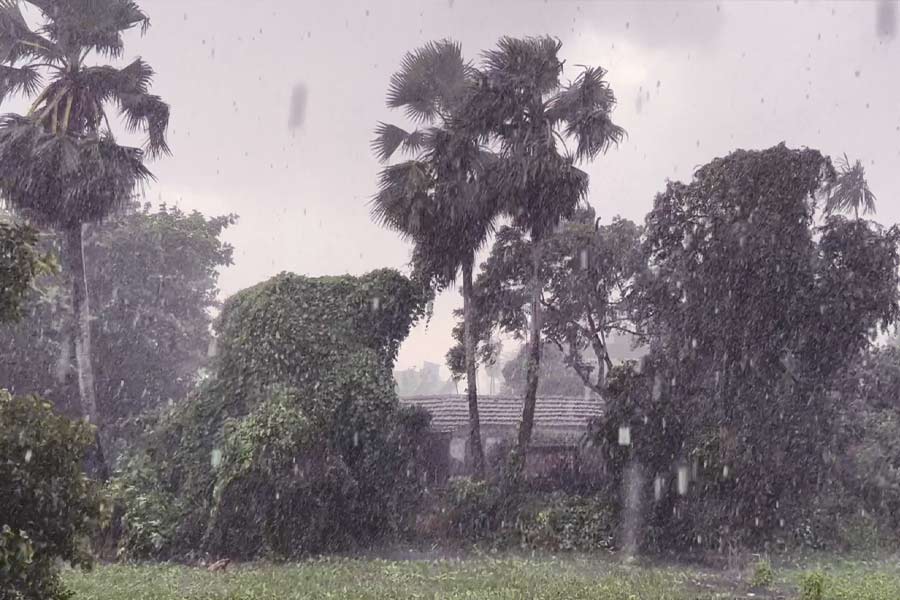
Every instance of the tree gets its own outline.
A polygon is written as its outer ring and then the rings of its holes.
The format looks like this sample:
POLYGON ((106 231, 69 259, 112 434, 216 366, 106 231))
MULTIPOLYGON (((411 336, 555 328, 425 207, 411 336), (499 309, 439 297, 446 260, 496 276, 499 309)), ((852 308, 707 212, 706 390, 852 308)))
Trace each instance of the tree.
MULTIPOLYGON (((86 277, 96 307, 106 316, 102 321, 92 321, 99 417, 111 439, 130 438, 128 420, 161 403, 184 400, 199 378, 212 341, 210 310, 218 306, 217 269, 232 263, 232 248, 220 239, 225 228, 235 221, 233 216, 207 218, 197 212, 187 213, 163 205, 154 211, 147 205, 133 208, 88 228, 85 237, 86 277)), ((66 329, 71 301, 63 277, 42 278, 39 291, 32 292, 22 320, 0 331, 0 381, 17 394, 37 393, 52 401, 57 409, 77 416, 79 408, 68 403, 78 393, 72 381, 66 329)), ((49 235, 40 248, 50 253, 57 240, 49 235)))
POLYGON ((646 219, 645 251, 650 268, 638 287, 641 315, 651 339, 652 358, 640 373, 641 398, 605 431, 606 447, 618 454, 614 428, 630 426, 635 450, 661 483, 654 507, 654 526, 662 528, 665 544, 686 546, 712 543, 752 543, 784 521, 796 524, 829 484, 832 464, 823 449, 833 448, 838 426, 836 401, 828 392, 837 374, 866 346, 877 327, 885 327, 898 317, 898 229, 884 230, 871 223, 829 217, 821 227, 813 227, 817 202, 835 175, 829 160, 814 149, 793 150, 783 144, 761 151, 739 150, 700 167, 690 183, 669 182, 646 219))
POLYGON ((498 146, 502 167, 496 170, 491 185, 498 195, 499 205, 517 227, 528 233, 535 248, 531 286, 531 330, 527 385, 517 448, 519 467, 532 435, 541 351, 541 289, 539 248, 544 237, 552 232, 562 218, 571 217, 588 190, 588 175, 574 167, 576 160, 592 159, 623 139, 624 130, 611 121, 610 114, 615 105, 615 97, 604 78, 605 70, 586 66, 574 81, 564 87, 560 82, 563 63, 557 56, 562 44, 548 37, 519 39, 503 37, 496 49, 486 52, 477 85, 464 110, 467 126, 487 137, 498 146), (566 137, 575 141, 575 150, 571 154, 565 146, 566 137))
MULTIPOLYGON (((554 346, 548 346, 543 349, 538 394, 544 396, 550 395, 559 396, 579 397, 584 394, 585 386, 581 379, 565 362, 563 353, 554 346)), ((528 352, 528 346, 523 345, 515 355, 503 365, 502 374, 507 392, 520 397, 525 389, 528 352)))
POLYGON ((408 132, 394 125, 379 123, 373 145, 379 159, 386 162, 400 147, 414 157, 410 160, 386 167, 381 173, 379 190, 373 201, 372 214, 376 220, 414 242, 413 264, 418 275, 439 289, 454 281, 461 271, 464 320, 464 339, 471 447, 475 477, 484 477, 484 461, 477 400, 477 380, 472 305, 473 270, 476 251, 483 245, 492 230, 496 212, 492 198, 483 184, 493 160, 480 144, 478 135, 467 132, 457 125, 465 116, 461 111, 473 80, 474 70, 462 57, 460 45, 445 40, 430 43, 405 56, 401 69, 392 76, 386 104, 392 108, 403 108, 412 120, 428 125, 427 129, 408 132))
MULTIPOLYGON (((542 345, 553 348, 554 354, 576 380, 580 392, 585 386, 604 396, 606 392, 605 375, 617 360, 628 358, 627 347, 631 339, 640 340, 640 332, 632 319, 634 287, 645 267, 640 241, 641 228, 629 221, 616 218, 608 225, 600 225, 593 208, 579 208, 573 217, 562 221, 558 227, 544 238, 538 251, 521 230, 510 227, 502 228, 476 282, 476 309, 482 316, 478 331, 483 359, 487 363, 496 358, 488 333, 496 327, 519 338, 527 330, 530 319, 530 306, 527 290, 533 278, 532 258, 536 253, 541 257, 540 278, 543 283, 541 295, 544 316, 541 332, 542 345), (617 346, 618 354, 611 351, 611 346, 617 346)), ((527 370, 527 354, 520 357, 522 374, 527 370)), ((459 352, 459 344, 450 357, 459 352)), ((540 373, 550 372, 542 367, 540 373)))
POLYGON ((846 212, 852 209, 858 221, 861 207, 863 214, 875 212, 876 197, 871 191, 865 178, 865 173, 863 165, 858 159, 852 166, 845 153, 839 164, 839 169, 835 181, 829 186, 825 208, 825 213, 830 215, 836 212, 846 212))
MULTIPOLYGON (((4 0, 0 5, 0 47, 4 51, 0 101, 15 93, 36 97, 27 115, 7 115, 0 120, 0 192, 7 203, 37 223, 48 225, 64 233, 63 263, 72 289, 73 333, 78 371, 79 392, 84 416, 97 424, 99 420, 91 355, 90 317, 82 241, 84 223, 99 220, 130 201, 135 188, 152 176, 143 163, 145 151, 151 157, 169 152, 165 138, 170 108, 157 96, 148 93, 153 70, 139 58, 122 68, 88 65, 87 58, 93 53, 117 59, 125 49, 122 33, 140 24, 143 33, 149 26, 149 19, 131 0, 31 0, 44 19, 40 29, 30 30, 16 0, 4 0), (104 106, 111 103, 117 105, 128 130, 141 130, 148 134, 144 149, 116 145, 104 106), (50 81, 41 89, 45 75, 50 81)), ((101 438, 98 431, 96 465, 102 472, 104 465, 101 438)))

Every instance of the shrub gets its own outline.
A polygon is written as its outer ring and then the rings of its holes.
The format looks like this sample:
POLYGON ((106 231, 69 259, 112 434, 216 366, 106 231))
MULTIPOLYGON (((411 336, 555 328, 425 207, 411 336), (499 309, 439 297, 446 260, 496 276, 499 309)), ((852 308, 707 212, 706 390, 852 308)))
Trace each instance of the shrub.
POLYGON ((801 600, 823 600, 825 596, 826 581, 824 574, 820 571, 812 571, 802 575, 800 582, 801 600))
POLYGON ((517 527, 520 538, 520 543, 523 547, 559 551, 576 551, 610 550, 614 544, 616 522, 614 512, 607 502, 598 496, 584 497, 557 492, 545 498, 539 498, 531 507, 521 510, 517 519, 517 527))
POLYGON ((67 597, 58 579, 56 564, 58 559, 87 569, 91 564, 87 537, 101 517, 98 489, 83 473, 82 462, 87 451, 93 444, 93 430, 84 422, 74 422, 55 414, 49 404, 34 397, 15 397, 0 389, 0 540, 0 589, 7 591, 11 598, 42 600, 67 597))
POLYGON ((448 518, 450 534, 469 541, 475 541, 490 537, 497 533, 502 521, 502 510, 500 494, 496 488, 486 481, 478 481, 464 478, 451 481, 448 490, 448 518))
POLYGON ((754 588, 765 589, 771 586, 774 582, 774 571, 770 562, 766 559, 761 559, 755 563, 753 574, 749 585, 754 588))

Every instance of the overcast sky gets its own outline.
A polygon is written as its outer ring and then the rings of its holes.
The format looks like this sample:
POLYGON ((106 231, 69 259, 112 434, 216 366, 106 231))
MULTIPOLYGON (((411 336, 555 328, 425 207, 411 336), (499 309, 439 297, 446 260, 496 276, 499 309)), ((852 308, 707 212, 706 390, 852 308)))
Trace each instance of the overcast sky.
MULTIPOLYGON (((210 214, 237 213, 241 221, 225 236, 235 247, 235 265, 222 273, 221 286, 225 296, 283 270, 309 275, 359 273, 385 266, 406 269, 410 247, 370 221, 367 203, 375 190, 379 165, 368 147, 377 120, 403 121, 403 116, 384 108, 388 80, 406 52, 430 40, 448 37, 460 42, 467 57, 475 60, 500 37, 546 34, 559 37, 570 77, 578 64, 602 65, 618 98, 614 119, 629 132, 625 143, 585 167, 591 178, 590 202, 606 220, 618 214, 641 222, 667 178, 687 180, 696 167, 735 148, 763 148, 779 143, 815 147, 835 157, 844 152, 864 161, 883 224, 900 221, 900 37, 896 2, 676 2, 618 3, 594 1, 331 1, 144 0, 153 25, 145 37, 131 36, 125 58, 141 54, 157 71, 153 90, 172 104, 170 140, 174 155, 150 164, 159 181, 150 187, 147 198, 210 214)), ((450 344, 451 310, 461 302, 453 289, 439 297, 431 323, 419 325, 400 350, 399 368, 441 361, 450 344)))

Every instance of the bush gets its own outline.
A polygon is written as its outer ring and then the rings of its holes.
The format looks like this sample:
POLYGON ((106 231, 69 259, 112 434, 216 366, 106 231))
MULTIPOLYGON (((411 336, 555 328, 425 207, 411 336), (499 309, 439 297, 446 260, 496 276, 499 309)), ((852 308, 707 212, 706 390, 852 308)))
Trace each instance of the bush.
POLYGON ((15 397, 0 389, 0 539, 0 586, 11 598, 40 600, 65 598, 66 594, 59 581, 56 566, 58 559, 85 568, 92 566, 87 538, 101 516, 98 490, 82 471, 82 462, 95 436, 90 426, 82 422, 74 422, 55 414, 49 404, 34 397, 15 397))
POLYGON ((448 529, 450 535, 466 541, 489 541, 495 545, 559 551, 587 551, 612 548, 614 544, 615 518, 611 506, 600 496, 585 497, 558 492, 547 494, 517 492, 498 483, 460 479, 452 482, 448 491, 448 529))
POLYGON ((824 574, 820 571, 812 571, 802 575, 800 582, 801 600, 823 600, 825 596, 826 581, 824 574))
POLYGON ((499 490, 486 481, 478 481, 464 478, 451 481, 448 490, 448 518, 450 534, 468 541, 476 541, 492 537, 498 532, 503 521, 503 509, 499 490))
POLYGON ((766 559, 761 559, 755 563, 752 577, 750 583, 751 587, 761 589, 765 589, 771 586, 774 582, 774 571, 770 562, 766 559))
POLYGON ((584 497, 557 492, 546 498, 541 498, 530 507, 520 511, 517 521, 517 527, 520 538, 522 547, 558 551, 578 551, 611 550, 614 545, 616 521, 614 512, 607 502, 599 496, 584 497))

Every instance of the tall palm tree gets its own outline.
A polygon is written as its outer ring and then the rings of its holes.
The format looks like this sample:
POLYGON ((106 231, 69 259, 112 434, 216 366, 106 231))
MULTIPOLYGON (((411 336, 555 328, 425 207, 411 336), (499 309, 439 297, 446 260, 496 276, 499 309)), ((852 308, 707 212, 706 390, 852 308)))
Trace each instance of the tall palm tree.
POLYGON ((477 398, 473 293, 473 274, 475 254, 490 234, 496 213, 485 183, 492 157, 480 145, 478 136, 468 135, 457 126, 460 109, 473 81, 474 70, 463 59, 459 44, 446 40, 430 43, 406 55, 399 71, 392 77, 387 97, 388 107, 404 109, 408 116, 424 128, 407 131, 395 125, 379 123, 373 147, 380 161, 388 161, 399 148, 411 156, 410 160, 387 166, 381 173, 379 190, 372 202, 372 214, 375 219, 414 242, 413 263, 417 274, 438 289, 452 283, 461 271, 464 320, 464 331, 471 452, 475 477, 483 478, 485 469, 477 398))
POLYGON ((563 62, 557 57, 562 43, 549 37, 519 39, 503 37, 495 49, 485 53, 479 81, 465 108, 468 127, 486 137, 499 147, 499 159, 502 164, 492 185, 498 190, 500 206, 516 226, 528 232, 534 249, 531 286, 529 351, 523 412, 516 451, 515 472, 520 473, 532 435, 541 355, 541 295, 543 287, 539 268, 541 241, 565 218, 571 218, 588 191, 588 176, 574 166, 576 162, 594 158, 622 140, 626 132, 610 119, 616 102, 615 97, 604 77, 606 72, 600 67, 584 67, 576 79, 568 85, 561 85, 563 62), (574 153, 568 150, 567 142, 575 143, 574 153))
POLYGON ((836 180, 828 187, 825 211, 828 214, 853 210, 856 220, 859 220, 860 208, 864 214, 874 213, 876 198, 873 192, 869 189, 862 163, 858 159, 852 166, 845 153, 843 159, 839 161, 839 167, 836 180))
POLYGON ((149 91, 153 70, 139 58, 120 68, 87 63, 93 57, 119 58, 124 50, 123 33, 137 25, 145 33, 150 21, 134 2, 123 0, 29 0, 28 4, 40 13, 41 25, 30 29, 16 0, 0 0, 0 103, 13 93, 35 98, 27 115, 8 114, 0 118, 0 194, 4 202, 32 221, 59 230, 63 236, 62 259, 70 280, 74 316, 72 322, 82 415, 98 426, 98 468, 105 469, 101 444, 102 420, 98 414, 91 360, 90 316, 82 243, 83 224, 101 219, 127 203, 141 183, 152 177, 143 162, 145 157, 168 153, 166 136, 170 107, 149 91), (115 142, 107 114, 109 104, 116 105, 127 129, 146 133, 144 148, 122 147, 115 142))

